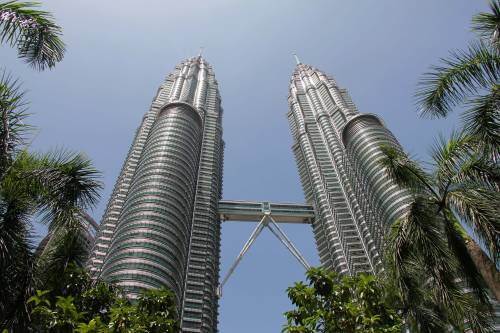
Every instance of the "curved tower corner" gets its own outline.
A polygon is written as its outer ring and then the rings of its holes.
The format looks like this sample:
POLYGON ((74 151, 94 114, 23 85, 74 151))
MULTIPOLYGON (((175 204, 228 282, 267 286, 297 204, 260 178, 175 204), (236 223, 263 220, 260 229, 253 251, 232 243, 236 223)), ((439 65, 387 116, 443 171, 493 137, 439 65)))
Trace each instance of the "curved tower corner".
POLYGON ((353 275, 361 272, 376 273, 382 269, 381 253, 383 237, 387 226, 403 214, 409 194, 394 184, 385 176, 383 167, 379 165, 381 143, 399 146, 397 141, 376 116, 360 114, 351 100, 346 90, 340 89, 334 80, 313 67, 299 62, 294 71, 290 82, 288 118, 294 142, 293 147, 306 200, 314 205, 316 213, 313 229, 322 265, 339 273, 353 275))
POLYGON ((222 166, 223 152, 222 129, 222 111, 218 85, 211 67, 201 56, 185 60, 179 64, 160 87, 149 110, 143 118, 124 163, 105 212, 89 263, 91 273, 123 287, 129 297, 135 298, 141 290, 166 286, 174 291, 177 299, 183 330, 187 332, 215 332, 217 325, 217 289, 219 269, 220 225, 217 209, 222 190, 222 166))

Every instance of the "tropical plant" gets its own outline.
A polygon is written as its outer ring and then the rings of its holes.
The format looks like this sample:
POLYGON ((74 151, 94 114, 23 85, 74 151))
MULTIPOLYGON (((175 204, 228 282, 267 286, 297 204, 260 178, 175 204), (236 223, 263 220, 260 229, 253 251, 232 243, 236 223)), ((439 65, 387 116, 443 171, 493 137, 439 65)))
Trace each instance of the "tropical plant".
POLYGON ((491 13, 480 13, 473 18, 473 30, 478 33, 481 39, 470 44, 467 50, 451 52, 450 58, 442 59, 442 65, 433 67, 431 72, 424 74, 417 92, 417 102, 421 115, 433 118, 439 118, 448 116, 456 106, 463 106, 464 110, 461 116, 466 133, 474 137, 476 147, 481 152, 498 163, 500 158, 500 88, 499 84, 500 74, 500 6, 498 0, 490 1, 491 13))
POLYGON ((85 211, 95 205, 101 185, 98 179, 99 173, 92 166, 90 160, 83 155, 60 151, 44 154, 35 154, 27 152, 23 147, 29 128, 24 122, 26 115, 24 107, 23 93, 17 81, 4 73, 0 78, 0 111, 2 115, 2 124, 0 128, 0 147, 2 151, 0 155, 0 273, 0 326, 15 327, 20 331, 29 323, 29 310, 26 306, 26 300, 34 291, 36 287, 44 286, 52 288, 49 280, 56 281, 67 264, 72 261, 83 262, 82 243, 82 235, 85 231, 82 222, 86 215, 85 211), (51 236, 43 250, 35 253, 32 228, 32 221, 36 218, 47 225, 51 236))
POLYGON ((362 274, 355 277, 345 276, 340 278, 335 273, 312 267, 307 273, 308 284, 300 282, 287 289, 288 296, 297 309, 286 312, 287 323, 282 332, 293 333, 316 333, 320 332, 329 333, 372 333, 376 332, 383 333, 400 333, 402 324, 401 319, 396 310, 390 304, 388 300, 389 295, 385 294, 381 285, 375 276, 362 274))
POLYGON ((52 291, 44 291, 38 290, 27 302, 32 305, 33 326, 37 332, 64 333, 71 332, 88 333, 92 332, 109 333, 164 333, 175 333, 180 332, 179 324, 177 318, 174 293, 167 289, 145 290, 133 304, 121 294, 118 289, 102 281, 93 282, 84 270, 75 265, 69 265, 67 270, 65 279, 69 282, 69 288, 61 290, 59 294, 52 291))
MULTIPOLYGON (((459 221, 463 221, 472 232, 488 247, 490 256, 496 260, 499 254, 500 208, 498 204, 500 200, 499 186, 500 168, 486 156, 475 154, 473 150, 475 143, 474 138, 462 132, 455 132, 448 141, 443 138, 436 142, 432 155, 434 169, 428 173, 405 153, 393 147, 383 147, 384 157, 381 162, 390 178, 413 193, 413 200, 404 216, 396 222, 387 238, 388 246, 386 257, 389 274, 400 295, 408 324, 418 332, 444 331, 450 325, 462 332, 465 319, 473 332, 489 332, 491 325, 488 297, 484 282, 469 249, 480 247, 465 231, 459 221), (465 286, 471 289, 471 293, 464 293, 465 286)), ((493 292, 498 293, 498 281, 485 278, 493 292)))
POLYGON ((24 59, 29 65, 36 69, 41 70, 54 67, 56 63, 62 60, 65 50, 65 46, 60 38, 62 34, 61 28, 55 23, 51 14, 47 12, 38 10, 40 4, 36 2, 28 2, 8 1, 0 4, 0 42, 17 48, 19 57, 24 59))
MULTIPOLYGON (((97 179, 99 174, 91 165, 90 161, 81 154, 53 153, 38 155, 23 151, 16 155, 0 182, 0 267, 2 283, 0 305, 2 312, 1 325, 11 326, 23 314, 28 316, 29 310, 23 305, 36 286, 52 287, 60 281, 61 273, 72 260, 83 263, 82 242, 81 234, 85 232, 82 217, 84 210, 94 204, 98 196, 97 190, 102 186, 97 179), (54 235, 46 246, 46 250, 35 253, 32 239, 31 222, 36 216, 40 216, 41 221, 47 224, 50 231, 54 235)), ((30 323, 24 319, 18 323, 30 323)))

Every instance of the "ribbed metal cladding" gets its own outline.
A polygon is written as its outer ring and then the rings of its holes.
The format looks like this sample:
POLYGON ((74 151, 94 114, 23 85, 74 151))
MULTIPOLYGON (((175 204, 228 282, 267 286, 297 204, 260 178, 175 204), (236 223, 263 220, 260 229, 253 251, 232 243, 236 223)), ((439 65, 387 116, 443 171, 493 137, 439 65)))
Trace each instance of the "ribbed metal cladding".
POLYGON ((362 272, 374 273, 382 269, 381 248, 385 227, 402 214, 406 203, 401 190, 385 177, 383 181, 368 183, 366 176, 372 176, 372 172, 380 176, 385 172, 376 159, 377 155, 375 148, 382 143, 397 145, 397 140, 378 122, 378 127, 362 126, 365 130, 359 132, 356 120, 360 115, 345 89, 340 89, 335 81, 320 71, 308 65, 298 64, 292 76, 290 86, 288 118, 294 142, 293 149, 306 199, 315 206, 316 214, 313 229, 321 262, 323 266, 343 274, 353 275, 362 272), (343 130, 347 125, 353 132, 345 131, 347 137, 355 143, 346 150, 343 141, 343 130), (387 198, 393 199, 398 198, 389 208, 387 198), (383 131, 385 139, 379 139, 383 131))
POLYGON ((386 145, 400 148, 399 144, 390 131, 385 127, 383 123, 376 115, 370 114, 361 114, 349 120, 343 130, 343 141, 351 160, 358 178, 368 193, 368 197, 373 200, 372 205, 378 208, 380 216, 383 222, 389 225, 402 215, 411 199, 411 194, 402 189, 391 181, 386 174, 385 169, 380 167, 380 161, 383 157, 381 146, 386 145))
POLYGON ((183 332, 217 332, 218 300, 216 290, 218 284, 220 248, 220 223, 217 211, 217 206, 222 193, 223 142, 222 137, 222 111, 218 85, 211 67, 201 56, 185 60, 175 67, 160 87, 136 134, 117 181, 101 223, 100 229, 88 265, 92 274, 123 286, 129 297, 134 298, 142 289, 166 286, 172 289, 176 294, 183 332))
POLYGON ((123 287, 132 298, 143 288, 157 288, 167 285, 177 294, 180 303, 187 260, 198 165, 202 127, 200 116, 190 105, 170 104, 161 110, 152 128, 137 167, 136 174, 133 180, 105 262, 102 269, 102 277, 123 287))

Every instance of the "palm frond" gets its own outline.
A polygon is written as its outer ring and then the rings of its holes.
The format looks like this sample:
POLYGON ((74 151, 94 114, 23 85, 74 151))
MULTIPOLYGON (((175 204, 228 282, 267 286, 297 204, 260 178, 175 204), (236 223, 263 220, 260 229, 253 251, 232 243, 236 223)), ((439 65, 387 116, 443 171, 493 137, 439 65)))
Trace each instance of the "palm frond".
POLYGON ((30 217, 34 210, 34 202, 20 189, 15 184, 8 179, 4 179, 0 188, 0 267, 4 267, 10 262, 15 260, 16 256, 19 252, 30 252, 32 248, 32 244, 29 231, 30 221, 30 217))
POLYGON ((492 191, 500 191, 500 166, 492 161, 483 157, 471 156, 460 165, 456 173, 452 176, 451 180, 452 184, 477 184, 481 188, 492 191))
POLYGON ((498 162, 500 158, 500 85, 494 85, 490 90, 489 94, 476 97, 467 104, 471 107, 462 114, 462 120, 466 131, 476 138, 479 148, 485 152, 487 156, 498 162))
POLYGON ((101 173, 92 166, 92 162, 82 154, 77 154, 64 151, 55 151, 38 157, 37 165, 23 172, 24 176, 30 181, 33 186, 42 188, 40 204, 41 211, 44 216, 42 220, 52 225, 51 228, 61 224, 74 225, 79 225, 84 215, 84 210, 91 208, 96 204, 99 197, 99 190, 103 187, 99 179, 101 173))
POLYGON ((400 150, 392 146, 382 145, 381 149, 383 153, 383 157, 380 161, 380 165, 385 168, 387 176, 399 185, 406 188, 411 191, 416 192, 432 190, 431 181, 426 172, 414 161, 406 154, 400 150))
POLYGON ((462 324, 465 317, 469 300, 463 291, 457 280, 459 264, 454 257, 454 253, 450 248, 443 229, 443 223, 441 215, 435 214, 439 207, 433 201, 421 196, 416 196, 407 213, 394 224, 387 240, 388 268, 395 284, 398 288, 401 296, 403 305, 407 312, 407 319, 420 328, 419 332, 432 332, 439 331, 448 324, 458 327, 462 324))
POLYGON ((30 312, 25 302, 33 290, 33 237, 30 225, 29 218, 34 209, 35 204, 17 184, 9 176, 2 180, 0 190, 0 286, 0 327, 7 327, 15 331, 25 331, 30 312))
POLYGON ((37 271, 41 280, 41 288, 46 289, 57 290, 61 289, 60 281, 59 277, 63 275, 69 264, 75 264, 82 267, 88 255, 88 249, 86 245, 85 231, 81 226, 70 228, 59 228, 50 231, 48 235, 49 239, 46 243, 45 248, 40 250, 37 259, 37 271))
POLYGON ((472 147, 472 143, 473 139, 464 132, 453 131, 448 139, 441 134, 435 141, 431 150, 431 156, 435 167, 434 174, 434 178, 440 187, 449 182, 457 172, 463 161, 469 158, 472 147))
POLYGON ((490 42, 495 46, 498 47, 500 35, 500 6, 498 1, 492 0, 489 3, 491 13, 480 13, 474 16, 472 20, 473 25, 472 29, 482 38, 490 42))
POLYGON ((480 187, 473 183, 466 184, 449 192, 447 201, 452 209, 460 216, 461 220, 468 224, 472 229, 485 243, 494 262, 496 262, 500 253, 500 221, 498 218, 500 215, 500 208, 497 206, 500 201, 500 193, 496 191, 489 191, 480 187))
POLYGON ((27 2, 9 1, 4 3, 0 3, 0 42, 4 42, 12 46, 16 46, 18 50, 18 55, 34 68, 40 70, 54 67, 56 63, 62 60, 65 50, 65 46, 61 39, 62 31, 60 27, 55 23, 51 14, 37 9, 41 5, 36 2, 27 2))
MULTIPOLYGON (((437 285, 444 285, 448 283, 446 274, 453 276, 452 256, 442 235, 442 225, 436 213, 438 206, 425 198, 417 195, 411 204, 407 212, 397 223, 392 229, 388 240, 390 251, 393 256, 392 261, 396 270, 405 269, 405 264, 416 265, 421 265, 420 269, 431 275, 437 285)), ((445 304, 449 302, 449 296, 445 294, 448 290, 442 290, 441 301, 445 304)), ((406 274, 399 274, 403 276, 406 274)))
POLYGON ((26 103, 24 100, 24 91, 22 91, 20 83, 9 74, 2 70, 0 74, 0 114, 1 118, 0 131, 0 177, 11 162, 16 149, 24 142, 25 136, 30 128, 23 121, 27 117, 26 108, 26 103))
POLYGON ((488 89, 492 86, 498 83, 500 75, 500 56, 497 51, 487 47, 484 43, 480 42, 469 45, 468 51, 456 51, 451 54, 450 57, 442 60, 443 65, 439 66, 433 66, 432 71, 424 74, 419 84, 419 88, 416 94, 416 101, 421 115, 431 117, 446 117, 453 107, 461 103, 472 93, 476 93, 482 89, 488 89))

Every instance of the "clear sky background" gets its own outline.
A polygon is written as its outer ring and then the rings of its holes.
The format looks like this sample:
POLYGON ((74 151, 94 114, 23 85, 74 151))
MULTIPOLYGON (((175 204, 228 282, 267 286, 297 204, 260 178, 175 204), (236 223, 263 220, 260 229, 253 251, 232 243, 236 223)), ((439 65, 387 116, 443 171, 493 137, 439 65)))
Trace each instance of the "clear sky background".
MULTIPOLYGON (((224 199, 237 199, 300 202, 304 200, 291 148, 291 139, 286 118, 289 79, 295 64, 291 54, 295 51, 304 63, 310 64, 333 76, 341 87, 347 88, 360 112, 378 113, 407 150, 425 160, 434 137, 457 126, 456 118, 444 121, 424 120, 417 117, 413 97, 419 76, 451 50, 464 47, 474 37, 470 31, 470 19, 473 14, 487 10, 487 0, 343 0, 227 0, 85 1, 43 0, 43 8, 52 12, 63 29, 67 50, 66 58, 52 71, 34 72, 16 58, 15 51, 0 46, 0 64, 24 82, 32 114, 29 122, 39 129, 32 150, 46 151, 51 148, 62 147, 85 152, 103 173, 104 189, 101 202, 91 214, 99 221, 134 133, 164 77, 182 59, 197 55, 200 45, 205 47, 204 56, 213 65, 220 88, 224 111, 224 139, 226 143, 224 167, 224 199)), ((280 332, 285 320, 281 313, 292 308, 284 289, 305 277, 302 267, 268 231, 264 230, 227 284, 220 305, 220 333, 280 332)), ((253 228, 252 224, 229 222, 222 227, 222 255, 221 276, 225 274, 253 228)), ((318 265, 318 260, 310 226, 285 226, 285 230, 311 264, 318 265)))

